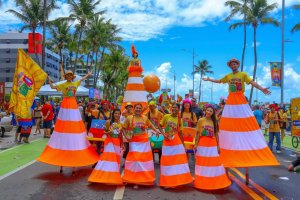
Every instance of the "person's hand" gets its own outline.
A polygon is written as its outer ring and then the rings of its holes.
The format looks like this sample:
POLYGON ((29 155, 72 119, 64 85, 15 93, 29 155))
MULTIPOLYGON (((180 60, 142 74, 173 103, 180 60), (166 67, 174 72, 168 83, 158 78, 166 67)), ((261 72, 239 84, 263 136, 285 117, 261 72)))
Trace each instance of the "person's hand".
POLYGON ((271 91, 269 91, 269 87, 265 88, 261 88, 263 89, 261 91, 266 95, 270 95, 271 93, 271 91))
POLYGON ((218 145, 217 148, 218 154, 220 154, 220 147, 218 145))
POLYGON ((210 78, 208 77, 206 78, 202 78, 202 80, 206 81, 210 81, 210 78))
POLYGON ((51 85, 53 82, 53 80, 49 77, 51 76, 48 76, 48 80, 51 85))
POLYGON ((90 76, 92 75, 92 72, 90 71, 88 71, 87 75, 90 76))
POLYGON ((195 154, 197 150, 197 146, 195 144, 193 149, 194 151, 194 152, 195 154))

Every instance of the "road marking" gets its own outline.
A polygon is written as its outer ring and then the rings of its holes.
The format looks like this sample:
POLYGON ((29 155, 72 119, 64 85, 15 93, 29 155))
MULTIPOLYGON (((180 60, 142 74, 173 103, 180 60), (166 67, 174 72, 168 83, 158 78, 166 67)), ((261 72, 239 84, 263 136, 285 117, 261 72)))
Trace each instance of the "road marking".
MULTIPOLYGON (((118 186, 114 195, 113 200, 122 200, 123 198, 123 197, 125 190, 125 185, 121 185, 123 186, 118 186)), ((121 176, 125 175, 124 174, 124 171, 123 170, 121 176)))
MULTIPOLYGON (((249 183, 259 191, 271 200, 277 200, 279 199, 265 189, 259 185, 255 183, 255 182, 250 179, 249 178, 249 183)), ((239 170, 235 168, 231 168, 232 172, 233 171, 243 179, 245 180, 245 178, 244 174, 242 174, 239 170)))
MULTIPOLYGON (((21 147, 24 145, 29 145, 24 143, 22 144, 20 144, 15 146, 2 151, 0 151, 0 154, 8 151, 11 150, 21 147)), ((33 143, 41 140, 45 138, 40 138, 35 140, 34 140, 29 143, 33 143)))
POLYGON ((37 161, 35 160, 34 160, 30 162, 22 166, 21 166, 14 170, 0 177, 0 181, 13 174, 31 165, 35 163, 37 161))
POLYGON ((242 189, 250 196, 255 200, 263 200, 263 198, 261 197, 251 189, 239 180, 234 176, 233 175, 233 174, 229 172, 229 177, 242 189))

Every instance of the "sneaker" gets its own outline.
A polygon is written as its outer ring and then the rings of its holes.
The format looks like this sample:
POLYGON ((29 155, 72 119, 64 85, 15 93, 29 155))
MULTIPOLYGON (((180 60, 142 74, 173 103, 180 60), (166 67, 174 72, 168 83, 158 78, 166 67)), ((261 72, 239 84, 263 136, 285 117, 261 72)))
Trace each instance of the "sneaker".
POLYGON ((276 151, 278 154, 282 152, 279 150, 276 151))

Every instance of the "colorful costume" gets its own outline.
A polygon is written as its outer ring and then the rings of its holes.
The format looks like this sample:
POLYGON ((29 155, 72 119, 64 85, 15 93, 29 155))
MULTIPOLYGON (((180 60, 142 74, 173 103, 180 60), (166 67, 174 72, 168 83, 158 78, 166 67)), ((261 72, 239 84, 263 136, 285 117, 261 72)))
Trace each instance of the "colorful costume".
POLYGON ((197 145, 195 173, 195 178, 194 187, 199 189, 210 190, 214 190, 223 188, 228 187, 231 183, 226 174, 224 166, 221 163, 217 148, 217 141, 214 132, 214 126, 212 121, 205 118, 200 118, 197 124, 197 130, 200 134, 199 142, 197 145))
POLYGON ((109 121, 106 124, 106 131, 110 131, 114 132, 110 135, 108 135, 104 143, 104 150, 96 166, 93 171, 88 180, 89 182, 93 182, 118 185, 124 184, 123 183, 120 173, 120 151, 121 153, 120 144, 120 137, 122 137, 121 132, 122 126, 121 122, 117 123, 116 122, 112 124, 111 125, 109 121))
POLYGON ((40 156, 37 160, 52 165, 73 167, 80 166, 84 166, 96 163, 98 161, 99 157, 95 150, 86 139, 86 130, 79 111, 76 101, 75 97, 77 88, 80 84, 80 80, 76 82, 67 82, 57 85, 57 90, 62 92, 64 97, 61 105, 55 126, 54 131, 50 139, 48 144, 40 156))
POLYGON ((170 140, 164 139, 163 144, 162 150, 162 154, 160 166, 161 171, 160 176, 160 186, 173 187, 187 184, 192 183, 193 179, 190 173, 187 156, 183 145, 178 135, 178 131, 183 129, 182 124, 183 124, 182 120, 179 121, 178 117, 174 117, 170 114, 166 114, 162 119, 161 124, 165 129, 165 133, 170 135, 174 135, 174 139, 170 140))
POLYGON ((253 80, 244 72, 238 72, 229 74, 228 74, 220 80, 223 83, 228 83, 229 87, 229 95, 224 108, 220 122, 220 131, 219 136, 221 156, 222 161, 225 167, 245 167, 264 166, 277 165, 279 164, 265 142, 262 132, 244 95, 244 82, 248 84, 253 80))
POLYGON ((148 135, 145 130, 147 126, 149 126, 151 122, 149 120, 146 116, 137 117, 135 116, 128 116, 124 124, 124 128, 132 132, 132 138, 129 143, 129 152, 126 158, 125 165, 123 180, 124 182, 141 185, 154 185, 155 178, 153 158, 149 140, 148 135))
POLYGON ((147 106, 147 93, 145 89, 142 76, 143 68, 142 68, 140 60, 137 58, 137 54, 136 50, 134 46, 132 46, 132 54, 134 58, 130 60, 130 65, 128 68, 129 77, 128 80, 125 93, 124 96, 124 100, 122 105, 122 109, 123 111, 125 107, 128 102, 130 102, 134 105, 137 103, 141 103, 144 108, 148 107, 147 106))

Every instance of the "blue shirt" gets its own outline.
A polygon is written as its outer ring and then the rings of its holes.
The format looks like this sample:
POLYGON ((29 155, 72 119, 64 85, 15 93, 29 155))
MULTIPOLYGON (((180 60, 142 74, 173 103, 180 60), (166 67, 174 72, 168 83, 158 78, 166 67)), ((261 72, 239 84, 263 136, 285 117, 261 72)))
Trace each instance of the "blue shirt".
POLYGON ((263 117, 263 112, 260 110, 254 110, 254 112, 253 113, 259 125, 261 125, 263 117))

